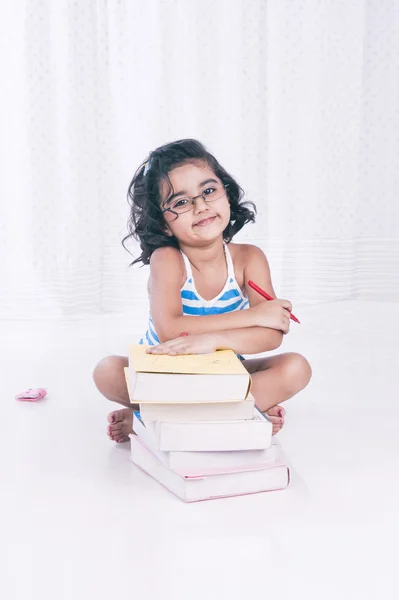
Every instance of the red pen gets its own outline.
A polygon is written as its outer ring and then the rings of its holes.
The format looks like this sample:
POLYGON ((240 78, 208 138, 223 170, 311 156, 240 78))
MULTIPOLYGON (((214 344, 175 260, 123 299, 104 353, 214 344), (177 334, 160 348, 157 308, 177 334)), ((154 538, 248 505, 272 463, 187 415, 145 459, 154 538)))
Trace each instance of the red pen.
MULTIPOLYGON (((267 300, 274 300, 274 298, 267 293, 254 283, 253 281, 249 280, 248 283, 251 287, 267 300)), ((291 312, 290 317, 293 321, 294 321, 300 324, 300 322, 291 312)))

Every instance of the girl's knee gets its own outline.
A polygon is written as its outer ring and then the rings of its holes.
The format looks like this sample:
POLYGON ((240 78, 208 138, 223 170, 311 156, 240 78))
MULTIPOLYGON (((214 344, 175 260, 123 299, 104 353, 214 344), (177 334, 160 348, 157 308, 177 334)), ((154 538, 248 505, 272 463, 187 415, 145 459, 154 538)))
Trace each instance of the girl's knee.
POLYGON ((95 367, 92 374, 94 382, 99 390, 101 391, 101 389, 107 381, 114 381, 118 374, 124 374, 124 367, 128 367, 128 358, 126 357, 115 355, 110 355, 102 359, 95 367))
POLYGON ((286 357, 285 369, 286 373, 286 380, 290 388, 295 392, 299 391, 307 386, 312 376, 312 370, 309 363, 305 357, 298 353, 288 353, 286 357))

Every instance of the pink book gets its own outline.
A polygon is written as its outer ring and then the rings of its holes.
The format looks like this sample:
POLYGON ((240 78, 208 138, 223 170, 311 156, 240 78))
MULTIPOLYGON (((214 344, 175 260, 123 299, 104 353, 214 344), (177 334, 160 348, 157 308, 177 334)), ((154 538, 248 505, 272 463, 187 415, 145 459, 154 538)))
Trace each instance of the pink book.
POLYGON ((197 476, 183 476, 169 469, 144 446, 136 436, 131 436, 131 459, 137 466, 185 502, 190 502, 276 490, 285 489, 289 484, 290 475, 288 466, 279 458, 265 468, 247 469, 239 471, 230 471, 222 473, 197 476))

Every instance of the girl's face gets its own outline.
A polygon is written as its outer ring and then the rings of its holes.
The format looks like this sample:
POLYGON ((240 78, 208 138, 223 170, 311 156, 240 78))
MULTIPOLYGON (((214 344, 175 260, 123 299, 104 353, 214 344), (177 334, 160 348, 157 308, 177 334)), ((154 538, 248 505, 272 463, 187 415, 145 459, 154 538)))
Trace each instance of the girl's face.
POLYGON ((183 164, 171 170, 168 175, 173 188, 172 196, 167 181, 161 182, 160 190, 162 210, 167 208, 177 211, 184 208, 186 212, 178 213, 177 219, 175 213, 167 210, 164 214, 168 234, 176 237, 180 243, 190 246, 211 241, 222 235, 230 220, 230 206, 226 191, 221 181, 204 161, 197 161, 183 164), (206 202, 200 194, 212 201, 206 202), (194 207, 190 201, 195 196, 194 207))

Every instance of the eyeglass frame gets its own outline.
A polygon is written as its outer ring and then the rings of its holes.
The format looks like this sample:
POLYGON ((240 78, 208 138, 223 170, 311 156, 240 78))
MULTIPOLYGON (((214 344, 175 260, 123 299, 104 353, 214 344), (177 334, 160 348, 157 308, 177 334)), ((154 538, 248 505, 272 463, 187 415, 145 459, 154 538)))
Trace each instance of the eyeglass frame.
POLYGON ((215 199, 210 201, 206 200, 206 198, 203 193, 191 198, 191 208, 187 210, 180 213, 178 213, 170 208, 162 209, 162 214, 169 211, 170 212, 176 215, 176 220, 179 216, 180 215, 193 210, 195 205, 195 200, 200 197, 202 197, 205 203, 208 204, 218 200, 224 196, 225 194, 229 185, 230 184, 223 184, 223 186, 224 190, 222 195, 215 199))

